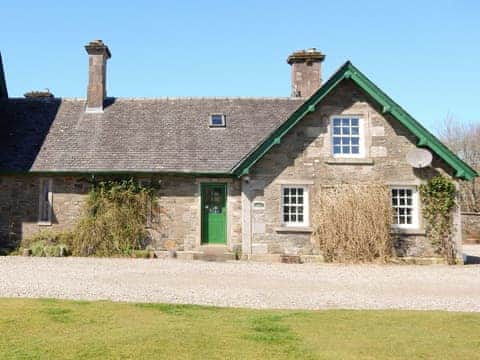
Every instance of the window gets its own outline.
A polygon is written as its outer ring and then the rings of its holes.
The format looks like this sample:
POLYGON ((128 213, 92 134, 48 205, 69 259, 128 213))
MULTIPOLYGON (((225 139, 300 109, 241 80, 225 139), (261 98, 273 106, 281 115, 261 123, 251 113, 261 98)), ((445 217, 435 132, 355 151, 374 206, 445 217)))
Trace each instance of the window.
POLYGON ((210 127, 224 127, 226 126, 225 115, 221 114, 213 114, 211 115, 210 116, 210 127))
POLYGON ((40 179, 40 183, 39 206, 39 216, 38 220, 39 224, 46 225, 50 225, 52 216, 52 179, 40 179))
POLYGON ((417 189, 414 187, 395 187, 391 189, 391 197, 393 212, 393 226, 401 228, 418 228, 418 198, 417 189))
POLYGON ((334 116, 331 121, 332 143, 332 150, 333 156, 342 157, 359 157, 363 156, 363 151, 361 121, 360 117, 352 117, 334 116))
POLYGON ((284 226, 308 226, 308 190, 306 186, 282 186, 282 221, 284 226))

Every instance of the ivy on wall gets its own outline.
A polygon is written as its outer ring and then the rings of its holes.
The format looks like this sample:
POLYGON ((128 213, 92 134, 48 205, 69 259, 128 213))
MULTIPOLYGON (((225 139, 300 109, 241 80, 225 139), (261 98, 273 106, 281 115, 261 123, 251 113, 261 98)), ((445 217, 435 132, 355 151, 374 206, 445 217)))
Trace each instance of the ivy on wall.
POLYGON ((429 180, 426 184, 422 184, 419 189, 422 202, 422 214, 425 221, 425 228, 429 239, 436 248, 436 251, 444 257, 449 264, 456 264, 456 251, 453 239, 453 210, 456 204, 455 199, 456 188, 454 183, 445 176, 435 176, 429 180))

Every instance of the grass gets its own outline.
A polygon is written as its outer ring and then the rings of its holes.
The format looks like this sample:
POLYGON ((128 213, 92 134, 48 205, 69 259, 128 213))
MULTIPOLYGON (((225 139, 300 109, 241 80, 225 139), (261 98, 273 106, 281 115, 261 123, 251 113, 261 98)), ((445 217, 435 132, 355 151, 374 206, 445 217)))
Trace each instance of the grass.
POLYGON ((469 359, 478 358, 480 351, 480 314, 436 312, 392 311, 352 311, 340 310, 318 311, 271 311, 160 304, 133 304, 106 302, 66 301, 47 299, 0 299, 0 358, 5 359, 219 359, 437 359, 469 359))

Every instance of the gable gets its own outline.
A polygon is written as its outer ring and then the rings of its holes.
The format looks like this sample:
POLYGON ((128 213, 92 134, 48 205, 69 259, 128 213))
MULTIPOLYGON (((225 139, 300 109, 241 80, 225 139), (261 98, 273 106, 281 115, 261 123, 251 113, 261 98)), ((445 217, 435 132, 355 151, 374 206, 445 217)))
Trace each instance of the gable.
POLYGON ((429 149, 453 169, 456 177, 467 180, 471 180, 478 175, 476 171, 458 157, 417 121, 412 117, 356 68, 350 62, 346 62, 325 84, 289 117, 287 121, 282 124, 277 128, 247 156, 231 170, 235 175, 240 176, 248 174, 252 166, 260 159, 275 145, 279 145, 286 134, 301 120, 307 115, 315 111, 318 104, 344 80, 349 79, 369 95, 381 108, 384 115, 390 115, 416 137, 418 147, 424 147, 429 149))

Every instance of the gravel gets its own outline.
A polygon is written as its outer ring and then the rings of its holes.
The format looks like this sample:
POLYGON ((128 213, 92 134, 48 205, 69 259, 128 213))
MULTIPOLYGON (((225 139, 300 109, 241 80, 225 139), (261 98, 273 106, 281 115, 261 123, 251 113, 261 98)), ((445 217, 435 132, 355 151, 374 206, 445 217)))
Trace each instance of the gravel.
POLYGON ((480 312, 480 265, 456 266, 434 265, 430 266, 382 265, 274 264, 247 262, 213 262, 148 259, 59 258, 0 257, 0 297, 40 297, 85 300, 107 300, 135 302, 160 302, 256 308, 321 309, 332 308, 365 309, 395 309, 438 310, 480 312))

